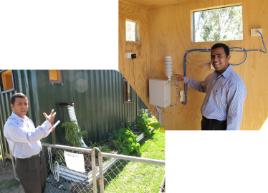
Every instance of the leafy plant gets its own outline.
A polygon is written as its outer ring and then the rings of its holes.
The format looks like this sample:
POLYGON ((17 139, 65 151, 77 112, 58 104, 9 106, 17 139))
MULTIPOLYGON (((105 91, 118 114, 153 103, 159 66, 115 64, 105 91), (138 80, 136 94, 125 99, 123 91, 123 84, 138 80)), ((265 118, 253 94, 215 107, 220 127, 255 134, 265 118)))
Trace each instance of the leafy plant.
POLYGON ((96 143, 92 143, 90 146, 90 148, 98 147, 100 151, 105 152, 112 152, 113 151, 110 144, 96 143))
POLYGON ((147 113, 146 113, 144 109, 142 109, 137 118, 137 127, 140 131, 144 132, 145 136, 149 136, 150 134, 150 130, 148 126, 149 120, 148 121, 149 117, 147 113))
POLYGON ((156 118, 157 117, 151 116, 153 117, 148 118, 148 126, 155 129, 159 129, 161 126, 159 122, 156 118))
POLYGON ((140 154, 140 144, 136 141, 137 137, 129 128, 121 128, 113 134, 113 143, 116 149, 121 153, 129 155, 130 154, 140 154))
POLYGON ((102 145, 100 146, 99 147, 102 152, 110 152, 113 150, 107 145, 102 145))
POLYGON ((81 147, 82 145, 81 140, 85 132, 82 132, 78 125, 74 122, 70 121, 71 122, 65 122, 61 124, 61 127, 65 129, 65 138, 68 143, 73 146, 77 146, 81 147))
POLYGON ((160 124, 156 118, 154 116, 150 117, 149 116, 147 112, 146 112, 143 108, 138 116, 137 121, 137 127, 140 131, 144 132, 145 136, 150 136, 153 129, 157 129, 160 128, 160 124))

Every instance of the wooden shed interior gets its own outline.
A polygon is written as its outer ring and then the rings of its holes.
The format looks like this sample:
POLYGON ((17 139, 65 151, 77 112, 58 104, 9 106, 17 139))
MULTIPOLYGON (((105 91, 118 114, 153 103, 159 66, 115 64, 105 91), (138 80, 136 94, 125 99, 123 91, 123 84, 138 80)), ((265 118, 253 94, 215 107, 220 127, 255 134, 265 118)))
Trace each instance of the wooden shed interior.
MULTIPOLYGON (((198 1, 194 0, 119 0, 119 69, 126 78, 142 100, 150 109, 153 113, 157 114, 156 107, 149 104, 149 79, 155 78, 162 79, 166 79, 164 61, 164 56, 171 56, 173 61, 173 74, 183 74, 183 58, 185 50, 196 48, 209 48, 216 42, 192 42, 192 15, 193 11, 235 5, 242 5, 243 36, 242 40, 223 41, 231 47, 240 47, 248 49, 262 48, 262 44, 259 37, 251 36, 251 28, 261 28, 264 40, 266 43, 268 38, 268 13, 266 9, 268 6, 268 1, 262 0, 202 0, 198 1), (126 41, 125 28, 125 24, 126 20, 135 21, 137 25, 138 35, 137 41, 133 42, 126 41), (135 59, 127 59, 127 53, 136 53, 135 59)), ((267 71, 268 73, 268 54, 257 52, 250 52, 245 63, 234 67, 234 69, 244 81, 247 89, 247 96, 244 107, 243 118, 241 126, 242 130, 252 129, 257 130, 262 128, 268 116, 268 90, 266 84, 268 81, 267 71)), ((191 130, 200 129, 200 122, 201 116, 200 109, 205 95, 191 89, 188 90, 188 101, 186 105, 181 104, 178 100, 177 92, 173 82, 171 88, 171 105, 161 110, 162 122, 165 129, 172 130, 191 130)), ((210 57, 210 53, 192 53, 188 58, 188 75, 197 80, 203 80, 212 70, 208 64, 210 57)), ((237 63, 242 60, 243 56, 241 53, 231 53, 231 63, 237 63)), ((178 87, 179 91, 183 89, 183 83, 179 83, 178 87)))

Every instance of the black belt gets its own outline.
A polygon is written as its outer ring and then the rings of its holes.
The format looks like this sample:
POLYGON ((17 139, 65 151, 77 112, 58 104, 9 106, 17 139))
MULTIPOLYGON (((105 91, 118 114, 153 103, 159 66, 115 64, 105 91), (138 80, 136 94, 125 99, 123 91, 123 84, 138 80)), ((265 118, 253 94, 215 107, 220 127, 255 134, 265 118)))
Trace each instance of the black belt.
POLYGON ((226 130, 227 126, 227 122, 226 120, 222 121, 221 121, 214 119, 207 119, 206 117, 202 116, 202 120, 201 124, 202 130, 226 130))

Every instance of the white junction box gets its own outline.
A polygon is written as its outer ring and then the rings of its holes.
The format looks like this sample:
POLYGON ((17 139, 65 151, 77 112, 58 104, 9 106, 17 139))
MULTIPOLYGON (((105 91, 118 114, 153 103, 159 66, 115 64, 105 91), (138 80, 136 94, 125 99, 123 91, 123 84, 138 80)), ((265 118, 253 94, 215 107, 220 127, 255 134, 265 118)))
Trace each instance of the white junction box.
POLYGON ((149 103, 155 106, 162 107, 164 108, 170 106, 171 104, 171 82, 167 80, 154 79, 150 79, 149 82, 149 103))
POLYGON ((256 31, 260 31, 258 32, 262 33, 262 28, 251 28, 251 36, 259 36, 260 34, 256 31))

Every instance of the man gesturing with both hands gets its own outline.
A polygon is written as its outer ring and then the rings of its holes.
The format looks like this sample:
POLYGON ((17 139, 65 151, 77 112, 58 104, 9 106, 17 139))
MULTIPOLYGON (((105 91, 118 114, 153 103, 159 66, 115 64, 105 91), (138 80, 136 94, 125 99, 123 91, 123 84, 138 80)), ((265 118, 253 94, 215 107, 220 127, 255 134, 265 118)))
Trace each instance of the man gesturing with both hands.
POLYGON ((12 113, 7 120, 4 126, 4 135, 8 142, 10 150, 12 154, 15 158, 15 162, 16 172, 24 189, 25 193, 41 193, 44 191, 47 172, 46 167, 45 160, 41 153, 42 150, 41 139, 46 137, 55 129, 52 127, 56 114, 53 109, 52 109, 50 114, 43 113, 46 120, 43 122, 41 126, 35 127, 33 121, 27 117, 28 108, 29 108, 28 98, 22 93, 15 93, 11 98, 10 102, 11 102, 12 113))

